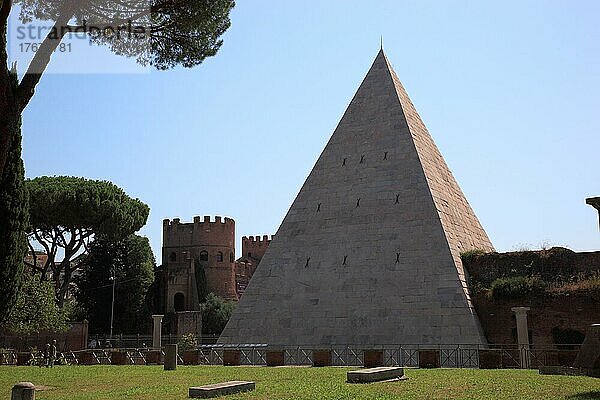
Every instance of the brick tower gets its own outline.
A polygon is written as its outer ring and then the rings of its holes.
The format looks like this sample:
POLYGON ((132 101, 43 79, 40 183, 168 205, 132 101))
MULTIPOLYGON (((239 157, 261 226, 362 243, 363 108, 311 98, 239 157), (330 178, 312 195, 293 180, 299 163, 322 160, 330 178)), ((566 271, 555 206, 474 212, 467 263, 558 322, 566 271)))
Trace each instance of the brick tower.
POLYGON ((289 210, 220 338, 218 343, 265 343, 273 345, 301 345, 316 346, 339 345, 368 346, 388 344, 485 344, 485 339, 471 301, 466 274, 459 253, 471 249, 494 250, 492 245, 384 54, 381 50, 289 210))
POLYGON ((238 297, 241 297, 267 249, 274 236, 274 234, 270 239, 268 235, 261 236, 242 236, 242 255, 236 262, 236 271, 237 291, 238 297))
POLYGON ((206 279, 207 292, 211 292, 227 300, 237 300, 235 270, 235 221, 230 218, 215 217, 215 221, 211 221, 210 216, 205 216, 202 221, 200 217, 194 217, 193 223, 181 223, 179 219, 163 220, 163 234, 162 263, 165 275, 164 288, 164 298, 165 312, 184 311, 193 311, 199 309, 195 268, 196 260, 203 267, 206 279))

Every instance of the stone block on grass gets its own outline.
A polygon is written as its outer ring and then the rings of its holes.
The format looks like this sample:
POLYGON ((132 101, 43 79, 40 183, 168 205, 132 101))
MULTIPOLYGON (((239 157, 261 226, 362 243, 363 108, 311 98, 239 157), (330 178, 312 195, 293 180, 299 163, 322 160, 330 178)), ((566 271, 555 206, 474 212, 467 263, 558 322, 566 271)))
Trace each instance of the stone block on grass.
POLYGON ((347 383, 366 383, 399 379, 406 379, 404 375, 403 368, 399 367, 378 367, 352 371, 347 372, 347 383))
POLYGON ((246 381, 231 381, 227 382, 213 384, 189 388, 189 398, 211 398, 223 396, 243 392, 255 390, 255 383, 246 381))

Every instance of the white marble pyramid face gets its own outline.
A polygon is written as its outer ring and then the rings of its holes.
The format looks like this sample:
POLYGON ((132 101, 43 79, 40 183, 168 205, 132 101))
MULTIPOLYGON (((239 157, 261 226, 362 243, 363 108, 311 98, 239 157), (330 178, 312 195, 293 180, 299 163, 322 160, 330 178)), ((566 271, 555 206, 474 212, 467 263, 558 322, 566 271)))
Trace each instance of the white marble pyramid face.
POLYGON ((491 244, 382 51, 380 51, 340 122, 293 203, 219 340, 220 343, 265 343, 273 345, 325 346, 330 345, 436 344, 479 344, 485 341, 471 302, 459 253, 474 248, 494 250, 491 244))

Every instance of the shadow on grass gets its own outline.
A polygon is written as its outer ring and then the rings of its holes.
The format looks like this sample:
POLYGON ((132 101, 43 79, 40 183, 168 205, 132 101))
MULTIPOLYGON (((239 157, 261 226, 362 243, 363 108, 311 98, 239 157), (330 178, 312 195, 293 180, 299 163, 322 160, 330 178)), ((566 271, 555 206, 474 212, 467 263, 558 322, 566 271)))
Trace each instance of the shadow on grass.
POLYGON ((569 399, 576 400, 600 400, 600 391, 590 391, 586 392, 580 393, 566 397, 569 399))

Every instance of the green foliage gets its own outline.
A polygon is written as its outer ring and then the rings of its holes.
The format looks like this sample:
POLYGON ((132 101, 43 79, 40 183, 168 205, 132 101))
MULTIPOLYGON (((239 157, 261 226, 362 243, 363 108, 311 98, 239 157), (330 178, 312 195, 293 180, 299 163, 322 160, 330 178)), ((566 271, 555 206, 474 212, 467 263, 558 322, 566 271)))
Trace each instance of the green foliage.
MULTIPOLYGON (((21 282, 21 278, 23 271, 23 260, 27 248, 26 231, 28 216, 27 192, 24 183, 24 168, 21 156, 21 119, 19 118, 8 127, 9 132, 14 135, 4 170, 0 178, 0 324, 8 319, 10 311, 15 303, 21 282)), ((16 85, 16 77, 12 73, 10 79, 12 85, 16 85)))
POLYGON ((222 44, 220 38, 230 26, 229 14, 235 4, 233 0, 197 0, 191 1, 149 0, 136 0, 124 2, 119 0, 96 0, 92 2, 72 2, 72 7, 67 9, 62 1, 34 0, 16 0, 16 4, 21 5, 21 19, 26 20, 34 18, 54 21, 62 15, 67 17, 74 16, 79 25, 86 21, 87 26, 100 25, 118 26, 125 25, 122 21, 131 20, 133 25, 146 27, 146 34, 138 36, 125 34, 120 35, 96 34, 92 32, 88 34, 91 43, 107 46, 114 54, 135 58, 142 65, 149 64, 161 70, 168 69, 180 64, 188 68, 201 64, 204 59, 215 55, 222 44))
POLYGON ((546 295, 547 284, 542 280, 536 277, 514 276, 516 277, 499 278, 492 282, 489 294, 493 299, 498 300, 519 299, 531 295, 546 295))
POLYGON ((31 226, 29 234, 30 242, 41 246, 49 256, 43 268, 32 263, 30 267, 39 271, 43 280, 50 279, 50 271, 55 282, 57 304, 62 307, 75 270, 79 268, 88 243, 96 235, 101 236, 111 241, 118 241, 139 230, 146 222, 149 212, 149 207, 137 199, 133 199, 126 195, 124 191, 110 182, 60 176, 61 177, 40 177, 26 182, 30 199, 30 214, 31 226), (56 249, 61 249, 63 256, 61 263, 56 263, 56 249))
POLYGON ((481 249, 473 249, 460 253, 461 261, 462 259, 463 264, 467 264, 471 262, 478 257, 482 255, 486 254, 486 251, 481 249))
POLYGON ((194 263, 195 269, 196 285, 197 289, 198 301, 200 303, 205 303, 208 293, 206 276, 205 272, 204 267, 197 259, 194 263))
POLYGON ((197 337, 193 334, 189 333, 191 334, 186 334, 181 336, 178 342, 178 350, 181 351, 189 351, 197 349, 199 344, 198 341, 197 337))
POLYGON ((19 292, 15 306, 11 314, 7 325, 10 331, 16 334, 23 335, 29 335, 41 332, 63 332, 68 330, 68 319, 65 310, 61 310, 56 304, 54 300, 54 289, 51 283, 47 281, 41 281, 38 275, 24 274, 23 284, 19 292))
POLYGON ((117 240, 137 231, 145 225, 149 212, 149 207, 137 199, 132 199, 120 188, 108 181, 89 180, 84 178, 59 176, 55 177, 39 177, 26 182, 30 200, 30 221, 32 228, 46 231, 59 227, 85 229, 117 240))
POLYGON ((78 301, 85 311, 90 322, 90 331, 97 333, 107 333, 110 329, 110 319, 112 296, 112 270, 116 276, 115 294, 114 321, 114 331, 118 333, 138 333, 145 330, 149 327, 151 316, 150 307, 147 298, 154 279, 155 260, 147 238, 136 235, 130 235, 125 239, 115 242, 105 237, 98 237, 90 246, 90 251, 84 262, 83 272, 76 282, 79 289, 76 295, 78 301))
POLYGON ((227 301, 217 296, 213 293, 209 293, 206 298, 206 301, 202 305, 202 334, 214 334, 216 335, 221 334, 232 314, 235 307, 235 302, 227 301))

